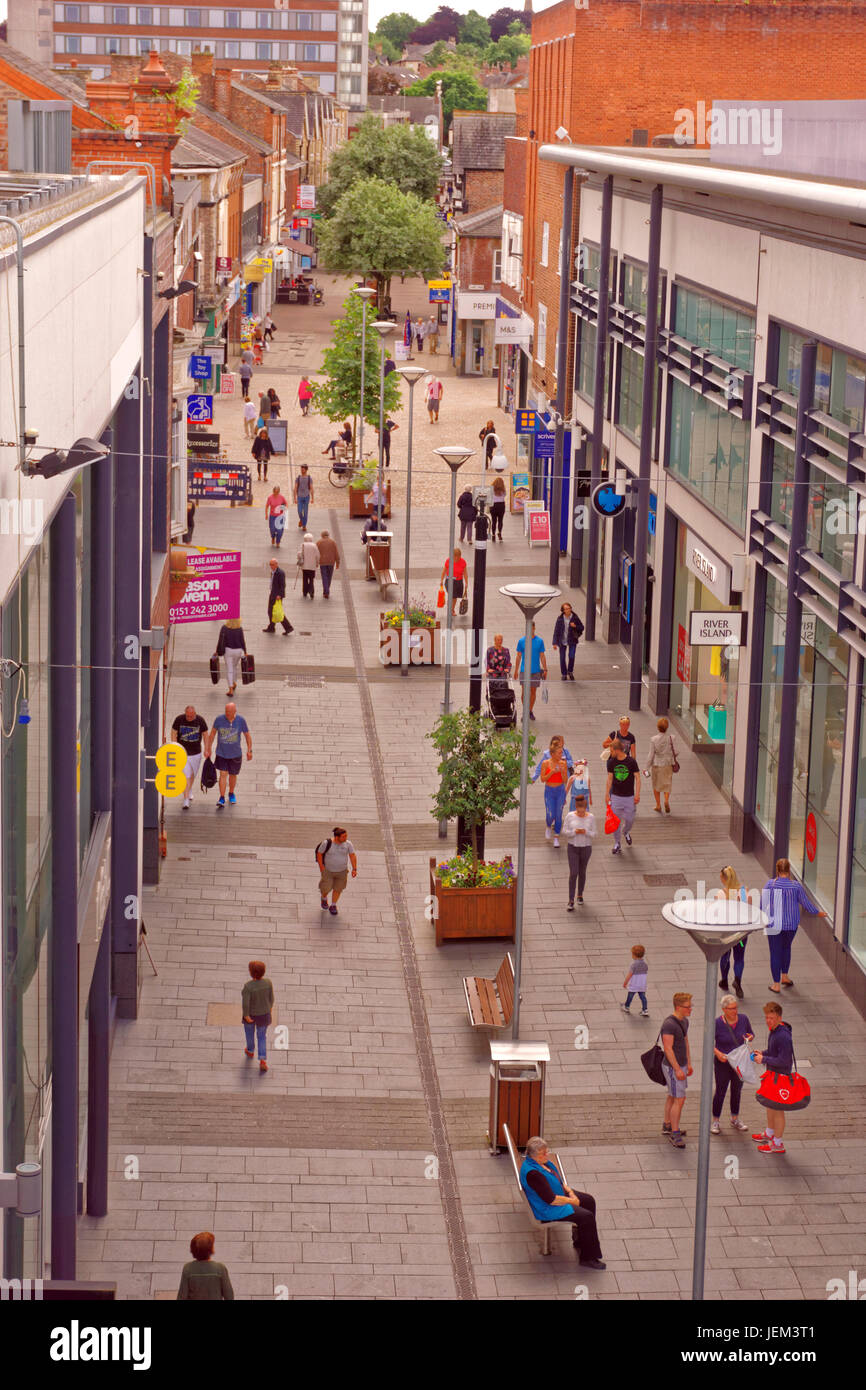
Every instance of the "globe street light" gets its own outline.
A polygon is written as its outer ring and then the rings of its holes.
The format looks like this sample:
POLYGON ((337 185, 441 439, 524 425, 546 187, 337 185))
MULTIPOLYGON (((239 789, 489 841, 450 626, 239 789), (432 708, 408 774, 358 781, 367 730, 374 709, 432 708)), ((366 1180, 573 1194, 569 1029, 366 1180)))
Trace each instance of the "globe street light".
POLYGON ((769 919, 765 912, 746 901, 724 898, 677 901, 662 907, 662 916, 667 923, 688 934, 704 953, 706 964, 703 1053, 702 1058, 698 1162, 696 1192, 692 1295, 693 1301, 703 1301, 705 1264, 710 1144, 711 1101, 715 1036, 715 980, 716 966, 722 955, 738 941, 768 925, 769 919))
POLYGON ((414 388, 420 380, 428 375, 427 369, 419 366, 402 366, 395 371, 409 387, 408 458, 407 467, 405 534, 404 586, 403 618, 401 648, 401 677, 408 677, 410 630, 409 613, 409 590, 411 495, 413 428, 413 402, 414 388))
POLYGON ((515 909, 515 970, 512 1023, 512 1037, 515 1042, 519 1039, 520 982, 522 955, 525 847, 527 810, 528 761, 532 654, 532 628, 535 615, 549 602, 560 595, 560 590, 553 586, 528 583, 511 583, 500 588, 500 592, 514 601, 524 615, 525 625, 523 663, 523 705, 517 879, 515 909))
POLYGON ((485 485, 485 475, 488 464, 486 456, 486 445, 487 439, 492 438, 496 446, 495 450, 489 461, 490 465, 497 474, 503 473, 508 466, 508 459, 504 452, 502 442, 498 434, 491 431, 485 438, 485 447, 482 457, 481 484, 485 485))
POLYGON ((365 367, 366 345, 366 315, 367 303, 376 296, 377 292, 373 287, 363 286, 354 286, 352 292, 362 301, 362 331, 360 381, 360 394, 361 402, 359 432, 359 464, 363 468, 364 416, 365 398, 365 367))
POLYGON ((384 487, 383 464, 384 399, 384 386, 385 374, 384 369, 387 341, 396 331, 396 324, 389 320, 377 320, 371 325, 379 335, 381 351, 380 356, 378 469, 377 474, 377 530, 381 531, 382 527, 383 493, 384 487))

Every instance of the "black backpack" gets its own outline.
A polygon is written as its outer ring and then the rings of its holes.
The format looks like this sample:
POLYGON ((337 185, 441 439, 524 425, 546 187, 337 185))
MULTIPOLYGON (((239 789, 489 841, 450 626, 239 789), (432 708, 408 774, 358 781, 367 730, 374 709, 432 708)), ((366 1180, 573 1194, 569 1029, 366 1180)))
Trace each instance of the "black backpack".
POLYGON ((333 839, 329 838, 318 844, 314 852, 314 856, 318 866, 318 855, 321 850, 323 860, 333 843, 333 839), (322 849, 322 845, 324 845, 324 849, 322 849))
POLYGON ((214 762, 211 758, 205 758, 202 765, 201 780, 201 790, 205 793, 214 786, 216 785, 218 778, 214 762))

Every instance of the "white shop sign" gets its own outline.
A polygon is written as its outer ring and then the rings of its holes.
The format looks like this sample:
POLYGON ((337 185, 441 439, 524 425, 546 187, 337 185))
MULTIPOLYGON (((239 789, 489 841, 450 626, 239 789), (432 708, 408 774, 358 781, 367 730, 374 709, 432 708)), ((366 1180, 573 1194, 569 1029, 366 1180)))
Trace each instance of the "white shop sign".
POLYGON ((493 320, 495 316, 496 295, 492 293, 474 293, 462 291, 457 291, 457 319, 480 320, 493 320))
POLYGON ((519 319, 515 318, 502 317, 496 318, 494 332, 494 340, 495 344, 506 343, 513 343, 528 344, 532 334, 532 321, 525 321, 525 316, 519 319))
POLYGON ((699 578, 701 582, 722 604, 730 603, 731 581, 732 570, 722 560, 689 530, 686 531, 686 566, 699 578))
POLYGON ((691 646, 743 646, 744 616, 741 612, 692 611, 690 615, 689 642, 691 646))

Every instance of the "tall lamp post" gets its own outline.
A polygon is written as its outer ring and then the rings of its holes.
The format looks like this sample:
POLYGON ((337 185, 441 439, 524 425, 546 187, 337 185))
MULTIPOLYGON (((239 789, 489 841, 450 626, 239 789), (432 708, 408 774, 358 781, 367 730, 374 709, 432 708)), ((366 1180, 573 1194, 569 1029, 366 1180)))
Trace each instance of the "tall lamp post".
POLYGON ((529 730, 532 654, 532 627, 535 616, 549 602, 562 592, 553 586, 530 583, 514 583, 500 587, 500 593, 512 599, 523 613, 525 624, 523 663, 523 705, 517 877, 515 911, 515 970, 512 1023, 512 1039, 516 1042, 519 1038, 520 981, 522 960, 525 848, 526 833, 529 730))
POLYGON ((415 387, 421 379, 428 375, 427 369, 419 366, 406 366, 396 369, 397 373, 409 387, 408 453, 407 462, 405 537, 403 621, 401 647, 401 677, 408 677, 409 656, 410 624, 408 615, 409 595, 410 542, 413 427, 413 397, 415 387))
MULTIPOLYGON (((474 451, 457 445, 437 448, 434 453, 445 460, 451 470, 451 497, 449 519, 448 579, 446 601, 445 660, 445 677, 442 710, 446 715, 450 712, 451 642, 451 633, 454 569, 453 558, 456 510, 456 491, 457 473, 464 462, 471 457, 474 451)), ((441 840, 447 838, 447 820, 443 819, 438 822, 438 835, 441 840)))
POLYGON ((765 927, 769 920, 765 913, 748 901, 722 899, 692 900, 669 903, 662 910, 662 916, 667 923, 688 934, 703 953, 706 961, 705 986, 704 1031, 701 1076, 699 1136, 693 1259, 692 1301, 703 1301, 704 1287, 710 1148, 711 1102, 713 1088, 713 1062, 715 1038, 716 967, 723 953, 744 937, 765 927))
POLYGON ((383 459, 384 404, 385 356, 388 340, 396 331, 396 324, 389 320, 377 320, 371 325, 378 334, 380 341, 379 417, 378 465, 377 480, 377 530, 381 532, 382 526, 383 494, 384 488, 383 459))
POLYGON ((362 327, 360 381, 360 398, 361 402, 359 428, 359 465, 363 467, 364 418, 365 396, 366 335, 366 317, 367 305, 370 300, 376 297, 377 292, 373 287, 363 286, 354 286, 352 292, 362 301, 362 327))

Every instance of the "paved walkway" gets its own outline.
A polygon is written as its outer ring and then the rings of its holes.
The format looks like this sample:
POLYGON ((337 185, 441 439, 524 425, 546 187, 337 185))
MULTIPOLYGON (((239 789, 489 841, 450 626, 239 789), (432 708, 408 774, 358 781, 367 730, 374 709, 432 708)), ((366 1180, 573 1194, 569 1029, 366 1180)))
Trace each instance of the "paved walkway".
MULTIPOLYGON (((143 961, 141 1018, 118 1026, 112 1062, 112 1183, 110 1216, 81 1222, 80 1277, 116 1278, 123 1298, 173 1297, 192 1233, 211 1228, 240 1298, 564 1298, 583 1285, 592 1299, 685 1298, 689 1295, 703 981, 703 959, 664 924, 659 909, 679 885, 715 884, 719 866, 732 860, 747 885, 764 880, 755 862, 732 851, 724 801, 694 757, 683 756, 670 817, 655 817, 644 796, 631 850, 614 860, 604 842, 593 853, 583 911, 566 914, 566 855, 544 841, 541 787, 531 789, 521 1036, 551 1043, 545 1133, 563 1157, 572 1183, 596 1195, 606 1272, 580 1271, 561 1232, 543 1259, 507 1160, 486 1151, 489 1048, 467 1024, 460 977, 497 970, 502 943, 454 943, 437 950, 425 912, 428 858, 443 849, 429 812, 436 758, 426 735, 439 710, 442 671, 412 670, 408 681, 377 663, 379 594, 364 581, 357 523, 347 520, 343 493, 319 490, 309 529, 331 529, 345 559, 329 604, 288 593, 293 635, 262 635, 269 558, 261 484, 252 509, 206 504, 199 509, 195 542, 243 548, 242 613, 260 676, 237 700, 253 731, 254 760, 242 768, 237 808, 216 813, 214 795, 167 805, 168 854, 159 887, 147 890, 144 915, 159 976, 143 961), (654 1038, 675 988, 694 991, 693 1082, 684 1113, 690 1146, 677 1152, 660 1136, 663 1096, 645 1078, 638 1057, 654 1038), (265 959, 277 999, 267 1076, 243 1057, 239 996, 249 958, 265 959), (348 825, 360 865, 334 920, 319 911, 313 848, 335 822, 348 825), (650 962, 650 1021, 621 1015, 621 986, 632 943, 640 940, 650 962), (588 1029, 588 1047, 574 1045, 581 1027, 588 1029)), ((866 1262, 863 1056, 866 1027, 802 932, 784 1005, 815 1095, 813 1106, 789 1120, 785 1158, 765 1158, 729 1127, 713 1142, 707 1288, 710 1299, 824 1298, 827 1283, 866 1262)), ((558 730, 595 771, 596 813, 602 811, 600 743, 628 701, 623 653, 600 645, 579 648, 576 683, 551 682, 549 705, 538 704, 538 745, 558 730)), ((211 722, 225 698, 207 679, 215 630, 201 624, 174 630, 166 724, 191 700, 211 722)), ((497 591, 508 579, 546 574, 547 554, 527 549, 516 520, 508 517, 505 544, 488 551, 488 632, 502 631, 512 650, 519 634, 516 611, 497 591)), ((434 497, 413 511, 411 591, 433 594, 447 543, 447 509, 434 497)), ((765 941, 748 946, 744 1006, 760 1036, 768 973, 765 941)), ((516 851, 516 815, 489 831, 489 851, 516 851)), ((471 382, 474 409, 482 423, 492 412, 493 382, 471 382)), ((643 712, 632 723, 643 755, 655 721, 643 712)), ((468 672, 457 667, 454 706, 467 702, 468 672)), ((765 1114, 750 1097, 742 1112, 751 1129, 765 1114)), ((402 555, 402 515, 395 508, 395 555, 402 555)), ((548 609, 539 626, 548 644, 555 614, 548 609)), ((221 432, 238 404, 219 404, 221 432)), ((292 579, 292 536, 280 552, 292 579)), ((403 467, 396 436, 393 473, 403 467)), ((286 482, 286 462, 271 477, 286 482)))

